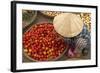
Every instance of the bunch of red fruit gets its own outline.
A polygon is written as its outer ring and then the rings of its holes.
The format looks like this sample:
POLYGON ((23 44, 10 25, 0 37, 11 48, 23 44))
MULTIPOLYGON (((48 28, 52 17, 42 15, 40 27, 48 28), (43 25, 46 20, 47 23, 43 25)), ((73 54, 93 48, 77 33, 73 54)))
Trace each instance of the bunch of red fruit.
POLYGON ((43 61, 54 60, 58 58, 64 51, 66 49, 66 45, 63 38, 58 34, 56 33, 52 24, 50 23, 40 23, 42 24, 33 25, 32 28, 31 28, 26 32, 24 33, 23 38, 23 46, 25 54, 26 54, 32 59, 38 61, 43 61))

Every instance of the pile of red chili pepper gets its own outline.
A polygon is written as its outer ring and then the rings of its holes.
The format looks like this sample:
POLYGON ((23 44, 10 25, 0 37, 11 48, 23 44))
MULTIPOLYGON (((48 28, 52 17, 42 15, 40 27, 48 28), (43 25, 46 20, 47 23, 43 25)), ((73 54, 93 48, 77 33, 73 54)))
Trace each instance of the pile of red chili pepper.
POLYGON ((24 52, 32 59, 36 61, 43 61, 54 60, 61 55, 64 51, 66 47, 64 40, 64 39, 59 36, 60 35, 56 33, 52 24, 50 23, 42 23, 40 24, 34 25, 34 26, 24 33, 23 38, 23 44, 24 52))

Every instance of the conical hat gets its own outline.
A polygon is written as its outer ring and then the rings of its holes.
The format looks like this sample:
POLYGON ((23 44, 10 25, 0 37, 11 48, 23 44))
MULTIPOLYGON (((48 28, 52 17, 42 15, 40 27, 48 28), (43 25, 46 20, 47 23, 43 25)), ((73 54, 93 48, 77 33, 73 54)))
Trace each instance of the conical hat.
POLYGON ((81 17, 77 15, 72 13, 62 13, 56 16, 55 17, 53 21, 54 29, 55 27, 56 32, 65 37, 72 37, 76 36, 82 31, 83 27, 83 22, 81 18, 79 18, 81 17))

